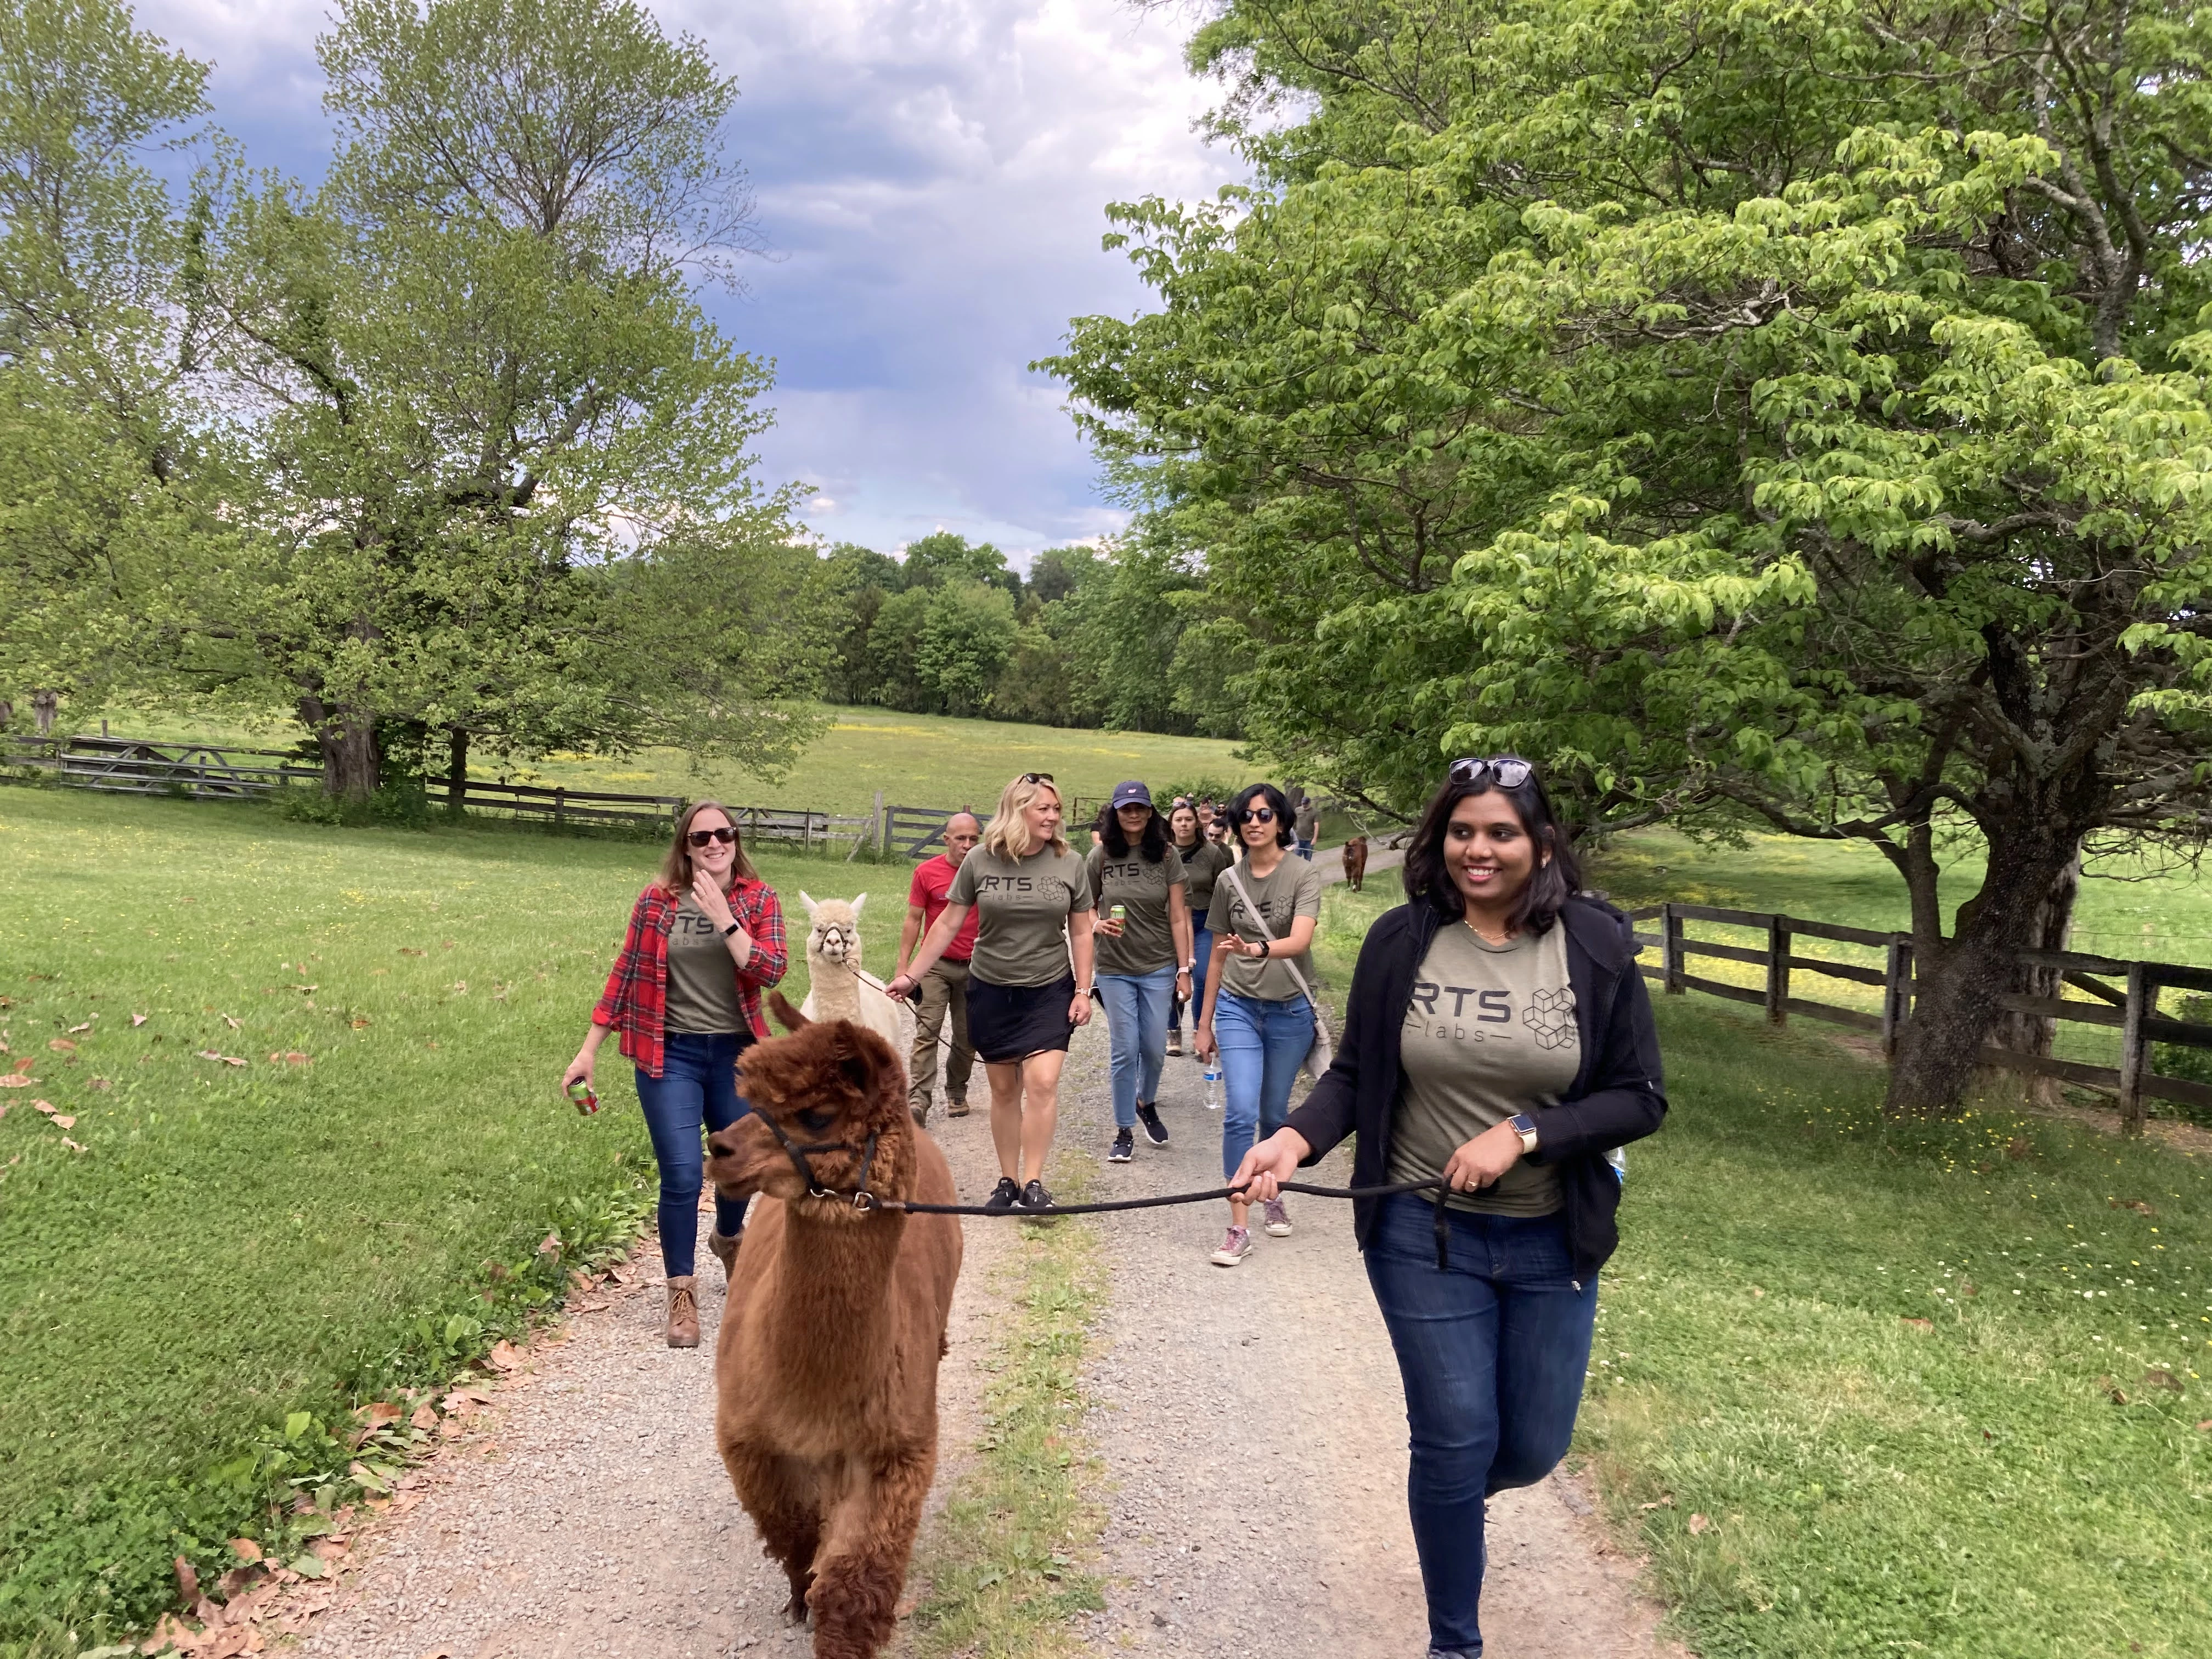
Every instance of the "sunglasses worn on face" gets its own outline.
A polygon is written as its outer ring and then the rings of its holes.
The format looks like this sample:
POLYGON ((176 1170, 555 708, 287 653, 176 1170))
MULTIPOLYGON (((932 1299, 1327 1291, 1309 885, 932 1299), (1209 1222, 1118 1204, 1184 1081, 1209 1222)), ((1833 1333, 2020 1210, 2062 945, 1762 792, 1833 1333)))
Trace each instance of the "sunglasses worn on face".
POLYGON ((1477 784, 1489 778, 1502 788, 1518 788, 1528 781, 1534 770, 1531 763, 1516 757, 1465 757, 1454 761, 1448 769, 1448 780, 1454 785, 1477 784))
POLYGON ((1275 816, 1273 808, 1266 806, 1255 806, 1249 809, 1242 814, 1234 815, 1239 823, 1255 823, 1263 824, 1273 823, 1275 816))
POLYGON ((736 842, 737 831, 732 827, 725 826, 709 830, 696 830, 688 832, 687 838, 690 846, 695 848, 703 848, 715 842, 728 844, 736 842))

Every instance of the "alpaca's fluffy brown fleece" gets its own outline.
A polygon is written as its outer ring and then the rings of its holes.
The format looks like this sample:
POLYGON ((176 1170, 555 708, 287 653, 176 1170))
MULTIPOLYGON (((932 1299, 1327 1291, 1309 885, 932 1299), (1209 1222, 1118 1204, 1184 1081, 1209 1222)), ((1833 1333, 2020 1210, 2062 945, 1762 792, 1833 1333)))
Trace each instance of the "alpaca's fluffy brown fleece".
MULTIPOLYGON (((750 1117, 714 1136, 709 1174, 725 1196, 761 1194, 737 1258, 716 1353, 717 1438, 738 1494, 791 1583, 793 1617, 813 1612, 817 1659, 867 1659, 888 1642, 937 1452, 936 1380, 963 1245, 956 1218, 855 1211, 845 1198, 813 1198, 766 1126, 750 1117)), ((842 1020, 811 1024, 748 1048, 741 1063, 743 1094, 798 1143, 842 1142, 853 1149, 808 1154, 817 1182, 848 1190, 860 1178, 862 1147, 872 1133, 878 1144, 867 1184, 878 1196, 953 1203, 957 1191, 943 1154, 908 1113, 904 1070, 889 1042, 861 1026, 842 1020)), ((799 1018, 779 996, 774 1012, 788 1026, 799 1018)))

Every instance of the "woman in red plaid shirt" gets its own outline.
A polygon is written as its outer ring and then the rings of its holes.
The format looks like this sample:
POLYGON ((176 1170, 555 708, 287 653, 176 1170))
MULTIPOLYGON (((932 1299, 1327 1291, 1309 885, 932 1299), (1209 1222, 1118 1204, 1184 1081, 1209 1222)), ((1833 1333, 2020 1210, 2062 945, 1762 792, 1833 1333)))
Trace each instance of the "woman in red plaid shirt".
MULTIPOLYGON (((700 1340, 695 1277, 697 1212, 703 1182, 702 1136, 727 1127, 750 1110, 736 1087, 736 1060, 745 1047, 768 1034, 761 993, 781 981, 789 962, 779 897, 758 877, 744 854, 731 813, 718 803, 702 800, 684 813, 658 878, 641 892, 586 1040, 562 1079, 591 1081, 598 1049, 611 1030, 620 1031, 620 1052, 635 1062, 637 1091, 660 1170, 659 1236, 668 1285, 666 1339, 671 1347, 695 1347, 700 1340)), ((710 1247, 729 1273, 734 1262, 744 1208, 718 1195, 710 1247)))

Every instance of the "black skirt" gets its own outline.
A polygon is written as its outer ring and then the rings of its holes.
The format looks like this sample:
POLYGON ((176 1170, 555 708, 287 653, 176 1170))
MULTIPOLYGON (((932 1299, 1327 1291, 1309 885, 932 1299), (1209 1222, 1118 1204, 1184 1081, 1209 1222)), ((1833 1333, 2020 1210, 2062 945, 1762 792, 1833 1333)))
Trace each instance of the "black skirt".
POLYGON ((970 975, 968 988, 968 1032, 975 1054, 988 1064, 1018 1062, 1041 1052, 1068 1050, 1074 1027, 1067 1016, 1076 992, 1072 974, 1046 986, 1000 988, 970 975))

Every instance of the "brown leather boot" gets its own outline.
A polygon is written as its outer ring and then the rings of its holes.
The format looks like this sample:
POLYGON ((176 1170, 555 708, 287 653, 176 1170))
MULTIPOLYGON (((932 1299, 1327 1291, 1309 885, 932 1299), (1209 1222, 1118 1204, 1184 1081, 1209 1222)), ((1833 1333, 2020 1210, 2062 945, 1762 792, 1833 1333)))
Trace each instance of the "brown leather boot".
POLYGON ((666 1343, 672 1348, 696 1348, 701 1340, 697 1301, 694 1276, 671 1277, 666 1283, 667 1306, 666 1343))
POLYGON ((734 1274, 734 1266, 742 1235, 725 1235, 717 1231, 711 1231, 708 1243, 711 1252, 724 1266, 726 1272, 726 1281, 734 1274))

